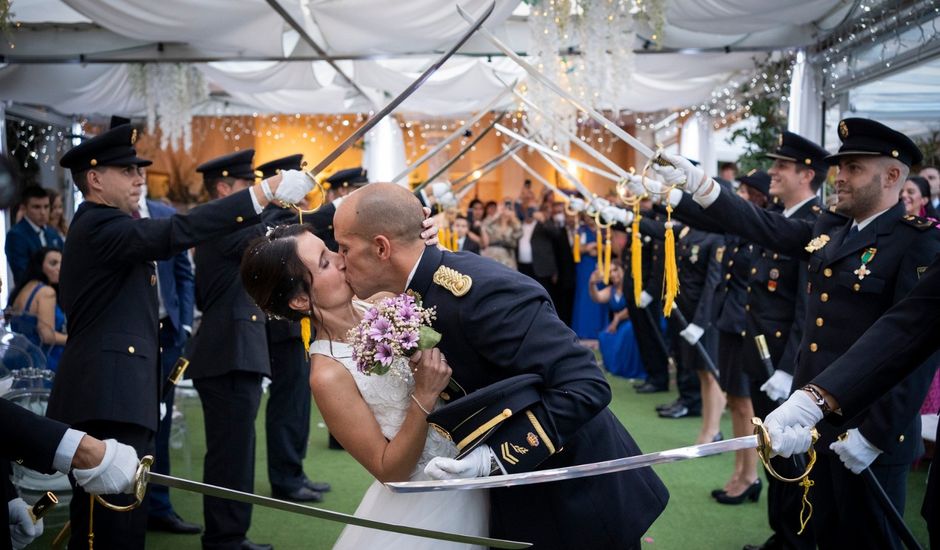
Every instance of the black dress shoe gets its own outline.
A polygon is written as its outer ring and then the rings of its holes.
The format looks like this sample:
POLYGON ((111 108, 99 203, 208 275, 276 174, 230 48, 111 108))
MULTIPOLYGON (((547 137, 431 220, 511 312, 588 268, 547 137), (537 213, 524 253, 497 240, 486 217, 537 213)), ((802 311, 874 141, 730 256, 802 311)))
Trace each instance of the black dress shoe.
POLYGON ((302 486, 293 491, 287 492, 276 490, 272 490, 272 496, 277 499, 282 500, 286 500, 298 502, 321 502, 323 498, 321 493, 310 489, 304 486, 302 486))
POLYGON ((761 479, 756 479, 747 489, 737 496, 731 496, 726 493, 715 497, 716 501, 722 504, 737 505, 741 504, 746 500, 753 502, 757 502, 762 488, 761 479))
POLYGON ((303 486, 312 491, 321 493, 328 492, 332 489, 329 483, 323 482, 313 481, 304 477, 303 486))
POLYGON ((255 543, 247 539, 246 539, 241 542, 240 547, 241 550, 273 550, 273 545, 269 544, 263 544, 255 543))
POLYGON ((636 388, 636 392, 640 394, 646 394, 663 392, 667 392, 668 388, 659 387, 648 383, 646 383, 637 387, 636 388))
POLYGON ((771 535, 763 544, 759 545, 752 545, 748 544, 743 547, 743 550, 783 550, 783 546, 779 543, 775 535, 771 535))
POLYGON ((701 415, 700 411, 695 411, 691 410, 685 405, 680 404, 675 407, 661 411, 658 413, 661 418, 671 418, 675 419, 687 417, 696 417, 701 415))
POLYGON ((723 436, 722 432, 718 431, 715 435, 711 441, 712 442, 718 442, 723 441, 723 436))
POLYGON ((720 495, 722 495, 726 493, 727 492, 723 489, 716 489, 712 490, 710 494, 711 494, 712 498, 716 498, 720 495))
POLYGON ((680 405, 680 401, 677 400, 672 402, 660 404, 655 407, 655 410, 658 412, 669 409, 674 408, 680 405))
POLYGON ((153 531, 159 531, 180 534, 198 534, 202 532, 202 528, 200 525, 184 521, 178 514, 174 512, 167 516, 148 516, 147 529, 153 531))

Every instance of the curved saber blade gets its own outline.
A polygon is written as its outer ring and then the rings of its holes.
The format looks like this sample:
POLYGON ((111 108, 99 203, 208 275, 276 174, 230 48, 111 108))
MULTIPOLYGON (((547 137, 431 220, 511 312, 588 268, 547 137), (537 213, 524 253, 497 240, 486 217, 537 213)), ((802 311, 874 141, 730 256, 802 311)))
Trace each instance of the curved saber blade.
MULTIPOLYGON (((445 53, 410 85, 382 109, 368 120, 315 166, 307 172, 310 177, 315 177, 334 161, 345 151, 361 138, 381 120, 390 113, 421 86, 478 30, 493 11, 495 6, 495 0, 493 0, 479 18, 473 21, 468 31, 445 53)), ((458 6, 461 16, 468 17, 467 13, 458 6)))
MULTIPOLYGON (((465 134, 474 124, 478 122, 497 106, 501 101, 509 95, 511 89, 504 89, 485 106, 479 110, 476 115, 454 131, 432 149, 413 162, 391 180, 392 183, 396 183, 412 172, 429 159, 438 153, 451 142, 457 138, 465 134)), ((505 82, 504 85, 508 86, 505 82)))
POLYGON ((486 546, 505 549, 519 549, 531 547, 529 543, 443 532, 381 522, 351 515, 257 495, 147 471, 147 482, 215 497, 227 499, 331 521, 357 526, 439 540, 486 546))
POLYGON ((728 452, 759 447, 759 436, 751 435, 713 443, 708 443, 607 461, 561 468, 479 478, 393 483, 384 484, 394 492, 405 493, 437 491, 467 490, 508 487, 581 478, 703 457, 728 452))
POLYGON ((467 152, 471 150, 507 115, 508 111, 505 111, 498 116, 495 116, 493 121, 471 141, 467 144, 450 159, 448 160, 432 174, 420 184, 411 191, 417 193, 423 189, 451 167, 454 164, 463 158, 467 152))
MULTIPOLYGON (((509 155, 522 147, 522 144, 516 144, 510 152, 504 151, 480 167, 470 171, 451 183, 453 188, 464 182, 468 178, 473 176, 473 173, 479 170, 481 174, 477 177, 472 179, 467 185, 471 185, 477 182, 507 159, 509 155)), ((466 187, 461 187, 457 192, 461 192, 466 187)))
MULTIPOLYGON (((611 121, 595 110, 582 103, 528 63, 485 28, 480 28, 481 32, 489 41, 539 82, 547 87, 598 122, 606 129, 648 158, 653 158, 655 155, 654 151, 611 121)), ((458 6, 457 10, 465 20, 472 23, 472 17, 464 10, 458 6)))
MULTIPOLYGON (((567 195, 561 191, 547 180, 540 174, 532 169, 529 165, 515 154, 513 153, 509 156, 525 170, 528 174, 539 182, 544 186, 555 193, 560 195, 565 198, 566 202, 568 200, 567 195)), ((506 146, 504 145, 504 150, 506 150, 506 146)))
POLYGON ((614 174, 606 171, 593 165, 583 162, 553 150, 546 146, 530 139, 500 124, 497 126, 497 130, 511 138, 541 152, 573 164, 585 170, 598 175, 615 182, 619 182, 621 178, 614 174))

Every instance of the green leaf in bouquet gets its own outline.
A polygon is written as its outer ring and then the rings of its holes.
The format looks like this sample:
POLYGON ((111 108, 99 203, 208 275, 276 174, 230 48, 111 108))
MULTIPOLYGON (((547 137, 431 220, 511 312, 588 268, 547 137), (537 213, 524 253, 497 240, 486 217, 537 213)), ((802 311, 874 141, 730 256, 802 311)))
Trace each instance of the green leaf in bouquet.
POLYGON ((418 349, 424 350, 433 348, 439 343, 442 337, 441 333, 428 326, 422 325, 419 329, 418 349))

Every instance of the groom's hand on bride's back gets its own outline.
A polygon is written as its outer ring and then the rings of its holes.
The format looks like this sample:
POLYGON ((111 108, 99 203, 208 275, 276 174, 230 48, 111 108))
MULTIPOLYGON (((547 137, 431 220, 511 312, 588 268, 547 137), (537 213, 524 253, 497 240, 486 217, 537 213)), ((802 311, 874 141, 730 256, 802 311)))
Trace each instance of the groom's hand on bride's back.
POLYGON ((424 411, 428 412, 432 410, 437 401, 439 394, 447 387, 451 377, 452 371, 442 353, 437 347, 426 350, 418 350, 410 359, 410 364, 415 382, 413 397, 417 401, 424 411))

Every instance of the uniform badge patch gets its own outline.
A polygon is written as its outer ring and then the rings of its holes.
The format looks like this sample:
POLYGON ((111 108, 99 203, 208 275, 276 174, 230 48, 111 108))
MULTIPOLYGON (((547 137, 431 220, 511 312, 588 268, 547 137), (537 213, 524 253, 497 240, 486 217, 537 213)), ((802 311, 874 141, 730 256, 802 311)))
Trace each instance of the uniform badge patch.
POLYGON ((527 441, 530 447, 536 447, 539 445, 539 441, 537 436, 533 433, 532 432, 528 432, 526 438, 527 441))
POLYGON ((806 246, 805 249, 808 252, 812 253, 822 249, 829 241, 830 237, 826 234, 822 234, 812 239, 806 246))

